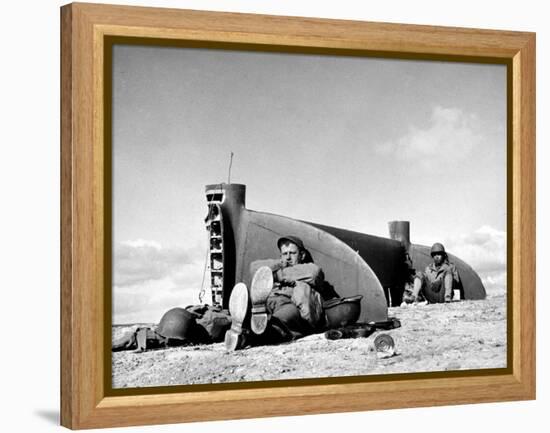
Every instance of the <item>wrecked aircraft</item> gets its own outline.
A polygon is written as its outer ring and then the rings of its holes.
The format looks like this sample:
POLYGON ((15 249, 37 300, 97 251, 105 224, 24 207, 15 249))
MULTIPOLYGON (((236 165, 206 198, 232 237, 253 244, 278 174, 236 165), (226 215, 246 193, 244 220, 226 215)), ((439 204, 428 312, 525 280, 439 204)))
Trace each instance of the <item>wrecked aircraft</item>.
MULTIPOLYGON (((327 282, 339 297, 362 295, 360 322, 387 321, 387 306, 400 304, 405 284, 411 272, 410 262, 416 270, 423 270, 431 262, 430 247, 411 243, 409 236, 409 223, 405 221, 393 221, 389 223, 390 238, 380 237, 262 212, 250 210, 245 207, 246 186, 241 184, 222 184, 206 185, 208 213, 205 221, 210 240, 209 261, 212 302, 227 307, 231 291, 236 282, 243 282, 249 286, 251 280, 250 263, 259 259, 279 257, 276 242, 279 237, 290 234, 300 236, 313 258, 314 262, 322 268, 327 282)), ((449 258, 457 267, 461 280, 460 299, 485 299, 486 292, 479 276, 469 265, 452 254, 448 254, 449 258)))

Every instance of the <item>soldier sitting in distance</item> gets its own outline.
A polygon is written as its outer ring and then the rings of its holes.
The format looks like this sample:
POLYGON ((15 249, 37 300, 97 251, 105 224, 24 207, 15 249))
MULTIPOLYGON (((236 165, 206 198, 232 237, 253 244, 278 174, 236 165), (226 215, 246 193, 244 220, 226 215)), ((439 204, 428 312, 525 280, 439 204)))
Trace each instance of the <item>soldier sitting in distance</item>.
POLYGON ((444 247, 441 243, 434 243, 431 249, 431 255, 434 261, 425 268, 424 272, 419 271, 415 274, 412 289, 408 286, 403 297, 404 304, 417 303, 425 299, 428 303, 448 303, 452 301, 454 289, 460 281, 459 275, 455 265, 449 261, 447 254, 444 247))

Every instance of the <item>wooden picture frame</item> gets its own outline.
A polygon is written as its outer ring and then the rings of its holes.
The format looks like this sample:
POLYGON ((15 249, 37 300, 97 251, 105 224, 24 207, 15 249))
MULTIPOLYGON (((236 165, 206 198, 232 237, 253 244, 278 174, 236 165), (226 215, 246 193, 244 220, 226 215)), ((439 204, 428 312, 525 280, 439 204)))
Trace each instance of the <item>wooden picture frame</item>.
POLYGON ((75 429, 322 413, 531 399, 535 399, 535 35, 531 33, 288 17, 75 3, 61 7, 61 398, 61 425, 75 429), (138 38, 188 43, 213 44, 289 52, 339 52, 357 55, 411 59, 431 59, 506 64, 508 68, 508 235, 508 367, 502 371, 472 374, 408 375, 355 382, 334 381, 327 383, 278 386, 245 386, 238 388, 193 388, 187 392, 123 395, 109 395, 106 388, 106 347, 110 345, 110 328, 105 316, 111 301, 105 298, 104 284, 109 278, 104 246, 111 244, 105 230, 105 207, 109 196, 104 145, 107 133, 105 121, 109 116, 104 77, 109 44, 114 38, 138 38))

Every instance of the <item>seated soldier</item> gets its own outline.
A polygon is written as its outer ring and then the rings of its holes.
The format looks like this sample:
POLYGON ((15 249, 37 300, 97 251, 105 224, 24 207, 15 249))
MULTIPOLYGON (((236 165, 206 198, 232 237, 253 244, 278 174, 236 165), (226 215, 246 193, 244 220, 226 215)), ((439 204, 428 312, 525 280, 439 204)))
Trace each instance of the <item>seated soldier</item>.
POLYGON ((404 303, 416 303, 424 299, 430 303, 447 303, 452 301, 454 289, 460 280, 458 272, 454 264, 450 262, 446 253, 444 246, 440 243, 434 243, 431 249, 431 255, 434 261, 425 268, 424 272, 417 272, 414 278, 412 289, 407 289, 403 297, 404 303))
POLYGON ((241 282, 234 287, 229 300, 229 309, 232 319, 232 327, 226 334, 225 343, 228 350, 240 349, 247 345, 270 344, 297 339, 320 329, 324 324, 321 292, 324 282, 324 276, 321 268, 314 264, 310 254, 305 248, 301 239, 293 236, 285 236, 278 240, 277 245, 281 254, 279 259, 261 260, 251 263, 251 271, 254 275, 250 289, 250 296, 245 285, 241 282), (246 317, 249 297, 252 305, 250 321, 250 332, 242 327, 246 317))

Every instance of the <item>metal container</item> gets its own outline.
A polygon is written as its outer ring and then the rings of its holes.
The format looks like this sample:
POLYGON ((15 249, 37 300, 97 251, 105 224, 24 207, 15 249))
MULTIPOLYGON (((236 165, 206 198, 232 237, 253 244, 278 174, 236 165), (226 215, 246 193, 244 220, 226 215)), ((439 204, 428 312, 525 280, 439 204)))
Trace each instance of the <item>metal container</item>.
POLYGON ((362 295, 352 296, 354 297, 341 298, 337 298, 326 301, 323 305, 325 313, 327 328, 341 328, 355 323, 359 318, 361 311, 361 303, 362 295))
POLYGON ((378 358, 387 358, 392 357, 395 353, 395 343, 393 339, 390 335, 383 333, 376 335, 374 341, 374 345, 378 358))

